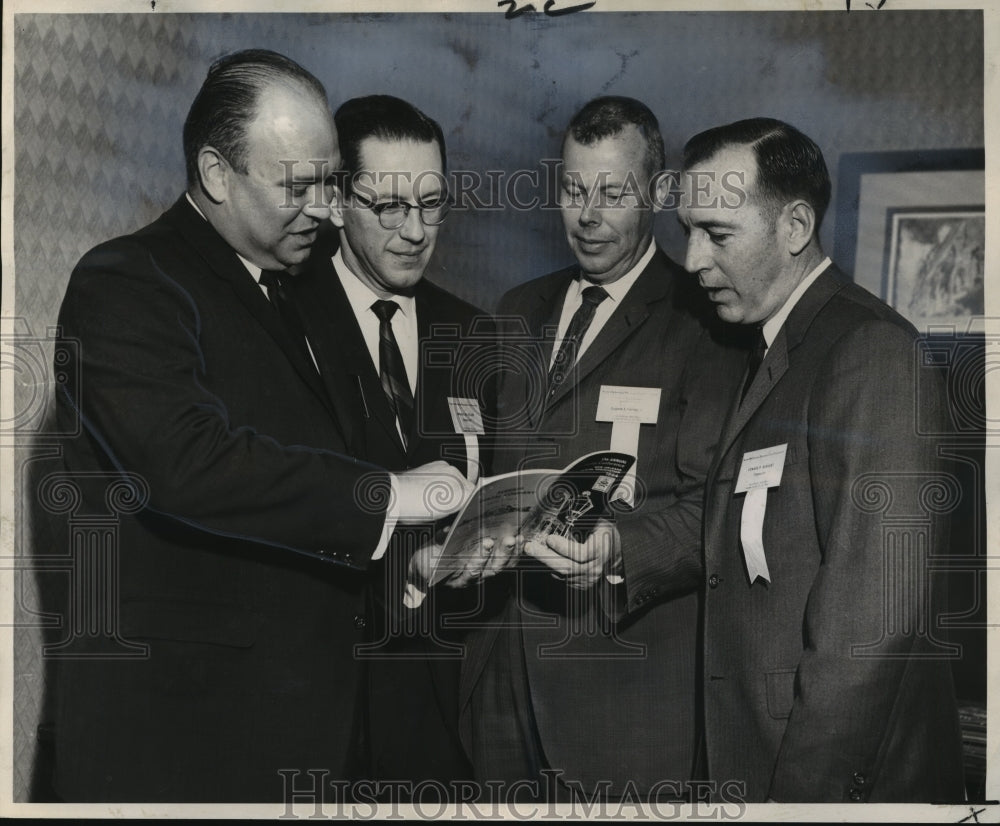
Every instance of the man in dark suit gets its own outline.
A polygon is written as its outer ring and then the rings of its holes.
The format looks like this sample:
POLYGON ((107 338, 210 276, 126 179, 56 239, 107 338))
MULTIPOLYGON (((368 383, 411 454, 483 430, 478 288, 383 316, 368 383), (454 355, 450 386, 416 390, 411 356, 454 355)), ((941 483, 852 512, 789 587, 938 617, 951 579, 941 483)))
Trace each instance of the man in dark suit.
MULTIPOLYGON (((346 442, 299 325, 288 312, 281 272, 306 260, 321 221, 329 216, 329 186, 339 162, 335 129, 322 85, 299 65, 273 52, 254 50, 223 57, 212 66, 183 126, 189 191, 157 221, 134 234, 102 244, 84 256, 71 277, 60 314, 63 340, 79 342, 80 365, 56 400, 64 424, 82 423, 81 433, 64 448, 68 473, 87 509, 99 514, 117 496, 117 548, 75 548, 81 570, 115 557, 102 610, 118 623, 111 633, 142 649, 141 657, 106 657, 107 634, 84 638, 71 657, 57 662, 56 790, 70 801, 281 801, 292 790, 353 776, 359 738, 361 672, 353 647, 363 640, 365 568, 385 550, 394 522, 441 517, 423 500, 428 478, 420 472, 392 474, 345 455, 346 442)), ((459 474, 439 462, 431 481, 464 490, 459 474)))
MULTIPOLYGON (((582 455, 618 445, 637 456, 636 479, 616 504, 617 520, 603 519, 585 543, 552 536, 544 546, 527 542, 517 567, 498 576, 489 589, 499 605, 486 628, 471 634, 462 679, 462 731, 480 781, 536 781, 545 768, 587 795, 653 794, 661 799, 682 797, 691 774, 695 732, 697 589, 701 576, 701 505, 703 481, 725 411, 719 402, 736 386, 744 356, 715 340, 709 310, 690 278, 657 247, 653 239, 653 214, 669 197, 662 141, 656 119, 643 103, 629 98, 609 97, 592 100, 572 119, 564 139, 560 205, 568 242, 579 264, 516 287, 501 300, 498 319, 504 326, 505 366, 499 371, 497 472, 536 467, 561 468, 582 455), (640 412, 630 420, 613 421, 602 409, 616 399, 640 412), (648 576, 663 566, 671 575, 654 586, 648 576)), ((536 794, 549 797, 554 791, 543 782, 536 794)), ((486 573, 500 566, 491 558, 486 573)))
POLYGON ((746 801, 961 801, 963 791, 959 728, 946 644, 937 640, 928 559, 946 552, 943 519, 951 477, 943 473, 933 440, 920 432, 942 432, 943 390, 934 376, 918 376, 921 356, 915 329, 896 312, 844 277, 823 253, 816 235, 831 193, 823 154, 812 140, 781 121, 759 118, 707 130, 685 146, 685 196, 678 214, 689 236, 686 262, 725 321, 754 327, 757 341, 741 396, 737 394, 707 482, 705 549, 704 708, 707 769, 713 781, 743 784, 746 801))
MULTIPOLYGON (((295 293, 330 398, 335 400, 337 418, 351 455, 395 471, 443 458, 464 472, 479 458, 454 428, 448 398, 463 397, 457 371, 460 350, 477 325, 488 320, 480 311, 423 278, 448 210, 444 135, 439 125, 409 103, 388 95, 350 99, 334 114, 343 161, 343 182, 331 212, 340 240, 335 254, 318 246, 307 272, 295 280, 295 293), (426 351, 437 340, 435 355, 426 351)), ((409 556, 434 538, 430 529, 396 530, 386 559, 373 576, 373 642, 358 652, 368 664, 368 739, 374 778, 445 781, 472 777, 457 732, 457 693, 461 649, 441 622, 442 615, 456 609, 454 592, 433 590, 417 614, 402 607, 409 556)))

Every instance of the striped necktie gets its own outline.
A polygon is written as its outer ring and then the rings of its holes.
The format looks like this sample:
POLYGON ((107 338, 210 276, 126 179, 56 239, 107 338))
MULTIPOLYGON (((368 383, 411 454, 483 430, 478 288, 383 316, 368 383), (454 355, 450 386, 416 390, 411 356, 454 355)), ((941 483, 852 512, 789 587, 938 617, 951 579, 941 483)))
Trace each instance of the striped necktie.
POLYGON ((380 379, 383 391, 389 404, 397 419, 403 438, 403 447, 407 447, 407 439, 413 424, 414 402, 401 353, 391 325, 391 318, 400 307, 394 300, 378 300, 370 307, 379 320, 379 347, 380 379))
POLYGON ((548 375, 549 395, 552 395, 565 380, 575 363, 580 343, 591 323, 597 307, 609 295, 601 286, 589 286, 583 290, 581 304, 574 313, 555 359, 552 364, 548 375))

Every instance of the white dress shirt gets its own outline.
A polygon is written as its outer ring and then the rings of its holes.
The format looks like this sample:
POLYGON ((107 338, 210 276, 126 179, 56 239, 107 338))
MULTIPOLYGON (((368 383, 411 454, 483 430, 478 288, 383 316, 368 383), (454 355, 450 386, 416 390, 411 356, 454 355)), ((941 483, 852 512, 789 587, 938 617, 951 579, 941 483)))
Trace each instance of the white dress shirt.
MULTIPOLYGON (((655 241, 651 241, 649 247, 637 263, 623 276, 610 284, 601 284, 609 296, 597 306, 591 322, 577 349, 577 361, 595 339, 614 311, 624 299, 628 291, 651 260, 656 250, 655 241)), ((580 275, 569 285, 564 301, 553 348, 550 358, 550 370, 555 359, 573 316, 582 303, 582 291, 593 284, 580 275)))
MULTIPOLYGON (((342 253, 339 248, 333 257, 333 264, 338 277, 347 295, 348 300, 359 325, 376 372, 380 373, 379 340, 379 320, 370 307, 381 298, 372 289, 353 274, 343 259, 342 253)), ((399 347, 411 392, 415 398, 418 369, 419 346, 416 307, 415 299, 411 296, 393 295, 391 300, 395 301, 401 309, 392 315, 391 326, 399 347)))

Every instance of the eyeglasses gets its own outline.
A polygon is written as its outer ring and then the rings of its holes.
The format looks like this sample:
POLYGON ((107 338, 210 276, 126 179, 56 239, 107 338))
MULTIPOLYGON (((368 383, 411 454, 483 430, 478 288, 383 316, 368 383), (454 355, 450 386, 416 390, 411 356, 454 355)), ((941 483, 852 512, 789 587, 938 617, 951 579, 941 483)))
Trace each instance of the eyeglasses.
POLYGON ((416 209, 419 213, 421 221, 425 226, 437 226, 443 223, 450 209, 450 203, 446 197, 442 197, 432 203, 416 205, 401 201, 390 201, 382 203, 376 203, 353 192, 352 196, 363 206, 373 212, 384 229, 398 229, 404 225, 411 210, 416 209))

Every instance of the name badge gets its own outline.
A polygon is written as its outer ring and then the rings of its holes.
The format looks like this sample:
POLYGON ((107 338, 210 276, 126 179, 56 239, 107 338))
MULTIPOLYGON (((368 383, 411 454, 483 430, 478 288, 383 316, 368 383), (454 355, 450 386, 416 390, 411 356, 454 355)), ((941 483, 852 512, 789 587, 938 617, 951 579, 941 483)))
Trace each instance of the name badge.
POLYGON ((661 388, 602 385, 599 398, 596 417, 596 421, 608 421, 616 423, 656 424, 662 391, 661 388))
POLYGON ((770 584, 771 580, 763 545, 762 536, 768 488, 780 485, 788 444, 779 445, 750 452, 744 454, 734 493, 747 493, 742 510, 740 536, 751 586, 759 576, 770 584))
POLYGON ((779 486, 783 470, 788 444, 779 445, 750 452, 744 454, 736 486, 735 493, 739 493, 779 486))
POLYGON ((485 434, 479 402, 475 399, 448 397, 448 403, 454 428, 456 433, 481 435, 485 434))
POLYGON ((634 505, 634 494, 637 476, 639 435, 641 424, 653 424, 657 422, 662 388, 602 385, 595 417, 596 421, 612 422, 610 450, 636 456, 636 462, 618 486, 614 498, 623 500, 630 506, 634 505))
POLYGON ((480 472, 478 436, 485 434, 480 407, 476 399, 468 398, 448 397, 447 399, 455 433, 463 434, 467 458, 467 471, 466 475, 470 482, 476 483, 480 472))

